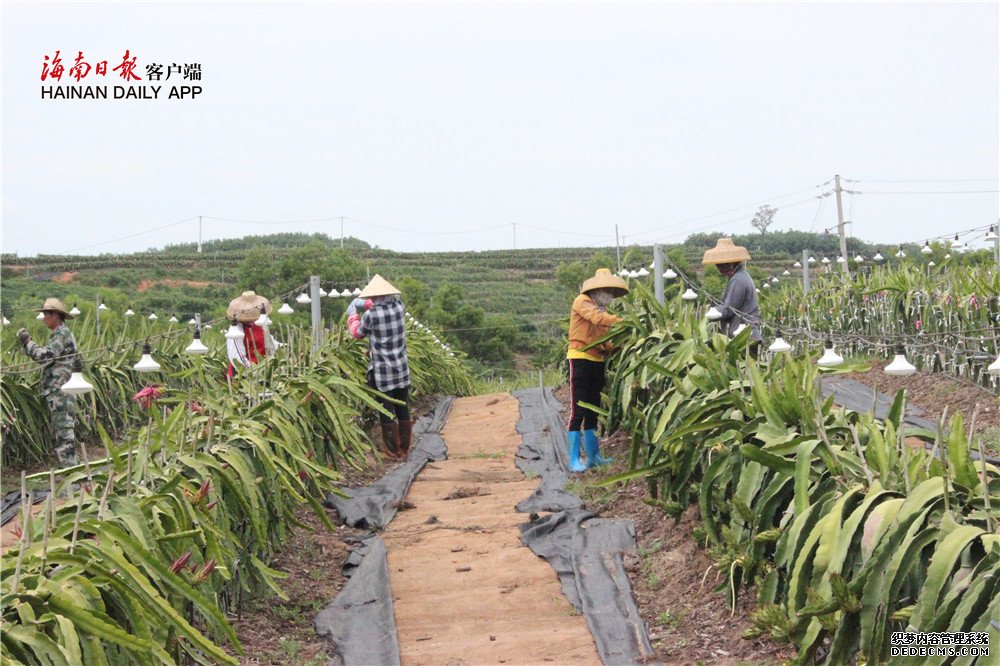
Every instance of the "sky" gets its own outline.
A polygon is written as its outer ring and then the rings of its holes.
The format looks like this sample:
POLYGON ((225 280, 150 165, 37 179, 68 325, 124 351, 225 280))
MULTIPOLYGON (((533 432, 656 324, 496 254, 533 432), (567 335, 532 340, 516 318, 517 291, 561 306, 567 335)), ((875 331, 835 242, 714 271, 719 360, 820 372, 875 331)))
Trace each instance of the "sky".
POLYGON ((614 245, 616 225, 622 244, 680 243, 688 234, 705 231, 748 233, 753 213, 764 203, 778 209, 772 229, 821 230, 837 226, 833 176, 842 176, 844 217, 853 236, 879 243, 916 242, 996 223, 1000 209, 1000 14, 997 3, 541 3, 86 3, 3 2, 2 16, 2 251, 24 255, 128 252, 198 240, 199 226, 204 240, 281 232, 319 232, 350 235, 398 252, 614 245), (108 60, 108 75, 42 80, 43 65, 58 52, 67 71, 81 50, 88 65, 108 60), (200 64, 202 79, 150 79, 146 67, 200 64), (110 99, 43 99, 43 88, 104 88, 110 99), (157 99, 113 99, 115 85, 161 88, 157 99), (127 82, 115 70, 127 49, 142 80, 127 82), (174 86, 202 86, 196 98, 168 99, 174 86))

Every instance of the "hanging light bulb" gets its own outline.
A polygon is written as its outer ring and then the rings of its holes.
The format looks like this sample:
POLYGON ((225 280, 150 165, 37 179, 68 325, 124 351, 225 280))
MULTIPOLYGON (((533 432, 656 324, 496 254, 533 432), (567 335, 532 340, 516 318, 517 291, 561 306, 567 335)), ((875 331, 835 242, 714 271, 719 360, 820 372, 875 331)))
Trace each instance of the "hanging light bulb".
POLYGON ((827 265, 831 263, 831 259, 830 261, 825 255, 821 261, 822 264, 827 265))
POLYGON ((340 298, 341 296, 340 292, 334 288, 326 295, 330 298, 337 299, 335 298, 340 298))
POLYGON ((670 268, 669 268, 665 271, 664 275, 664 279, 674 279, 677 277, 677 273, 670 268))
POLYGON ((108 308, 103 302, 101 303, 100 303, 97 309, 100 311, 106 311, 109 309, 108 308))
POLYGON ((893 376, 908 376, 915 373, 916 369, 913 365, 909 363, 905 356, 905 349, 902 343, 896 345, 894 361, 884 368, 884 373, 893 376))
POLYGON ((328 294, 321 286, 318 293, 320 297, 324 297, 328 296, 328 294))
POLYGON ((36 317, 36 319, 40 320, 44 319, 44 314, 43 312, 39 312, 36 317))
POLYGON ((185 349, 186 353, 193 355, 204 355, 209 351, 208 347, 200 340, 200 330, 196 328, 193 334, 193 339, 190 345, 185 349))
POLYGON ((995 227, 991 225, 988 232, 985 237, 984 240, 990 241, 994 241, 1000 238, 995 231, 995 227))
POLYGON ((928 266, 931 267, 937 266, 936 265, 936 263, 932 260, 928 262, 928 266))
POLYGON ((793 264, 793 267, 798 269, 802 268, 802 266, 801 262, 797 261, 793 264))
POLYGON ((782 275, 785 276, 789 276, 791 275, 790 271, 788 271, 787 269, 783 271, 782 275))
POLYGON ((706 313, 706 318, 710 321, 716 321, 722 318, 721 312, 713 305, 709 309, 706 313))
POLYGON ((864 262, 864 257, 859 254, 854 257, 854 262, 859 264, 864 262))
POLYGON ((295 311, 286 303, 281 303, 277 313, 284 315, 291 314, 295 311))
POLYGON ((682 300, 692 301, 697 299, 697 295, 689 285, 686 290, 682 295, 682 300))
POLYGON ((195 319, 193 318, 191 318, 188 323, 190 325, 194 325, 197 323, 195 319))
POLYGON ((765 281, 764 285, 763 283, 763 288, 766 289, 770 289, 770 285, 769 283, 765 281))
POLYGON ((93 391, 93 387, 82 375, 83 367, 78 355, 74 362, 72 373, 70 379, 60 387, 61 392, 71 395, 79 395, 88 393, 93 391))
POLYGON ((768 347, 768 351, 774 353, 786 352, 791 350, 792 346, 783 339, 782 332, 778 329, 774 342, 768 347))
POLYGON ((155 313, 151 313, 148 318, 149 320, 154 321, 158 319, 157 315, 155 313))
POLYGON ((885 258, 877 251, 875 255, 873 256, 873 260, 877 262, 882 262, 885 258))
POLYGON ((159 371, 161 367, 151 356, 151 347, 148 341, 144 343, 143 349, 143 353, 140 359, 132 368, 138 372, 150 372, 159 371))
POLYGON ((645 268, 641 268, 637 273, 636 276, 639 277, 644 277, 649 275, 649 271, 645 268))
POLYGON ((998 355, 997 359, 988 367, 988 371, 990 375, 995 376, 1000 376, 1000 355, 998 355))
POLYGON ((926 255, 932 254, 933 250, 929 245, 929 241, 925 241, 925 245, 921 248, 920 252, 926 255))
POLYGON ((346 288, 345 289, 341 291, 341 297, 347 298, 352 296, 353 295, 351 291, 346 288))
POLYGON ((231 321, 231 325, 225 334, 225 338, 228 340, 244 340, 245 335, 239 323, 234 316, 231 321))
POLYGON ((75 303, 73 307, 70 311, 69 314, 73 316, 77 316, 81 314, 81 312, 75 303))
POLYGON ((296 297, 296 302, 302 304, 307 304, 311 303, 311 299, 307 293, 303 292, 296 297))
POLYGON ((362 291, 360 288, 356 287, 351 293, 352 296, 358 297, 361 295, 362 291))
POLYGON ((211 329, 214 327, 210 324, 206 324, 203 328, 206 330, 211 329))
POLYGON ((839 365, 843 362, 843 358, 836 353, 833 348, 833 343, 832 339, 828 339, 825 344, 825 350, 821 358, 817 361, 817 365, 824 367, 831 367, 839 365))
POLYGON ((265 326, 270 323, 270 319, 267 317, 265 305, 262 303, 260 306, 260 313, 259 317, 254 321, 255 325, 260 326, 265 326))
POLYGON ((128 317, 132 317, 135 313, 130 307, 125 311, 124 316, 128 317))
POLYGON ((779 283, 779 278, 777 277, 772 277, 771 280, 772 283, 779 283))
POLYGON ((655 261, 648 266, 649 270, 653 270, 655 267, 655 261))
POLYGON ((837 260, 836 260, 838 264, 843 264, 847 263, 847 262, 846 258, 842 255, 838 255, 837 260))
POLYGON ((10 321, 4 316, 3 315, 2 322, 4 326, 11 324, 10 323, 10 321))
POLYGON ((906 257, 906 254, 903 249, 901 245, 900 245, 895 257, 901 259, 906 257))
POLYGON ((947 253, 944 258, 945 259, 947 260, 951 258, 951 254, 949 253, 947 253))
POLYGON ((744 323, 740 323, 737 327, 732 333, 733 338, 734 337, 740 334, 743 330, 747 328, 745 324, 744 323))
POLYGON ((177 317, 176 316, 172 316, 168 321, 171 323, 177 323, 178 321, 177 317))
POLYGON ((629 273, 629 277, 632 278, 637 278, 640 276, 639 275, 638 271, 630 271, 629 273))
POLYGON ((964 243, 959 239, 959 235, 956 233, 952 242, 951 243, 951 249, 958 249, 963 247, 964 243))
POLYGON ((808 259, 808 263, 811 264, 812 264, 816 263, 816 259, 812 256, 811 255, 808 259))
POLYGON ((623 267, 623 268, 619 270, 618 275, 621 277, 628 277, 629 274, 629 270, 623 267))

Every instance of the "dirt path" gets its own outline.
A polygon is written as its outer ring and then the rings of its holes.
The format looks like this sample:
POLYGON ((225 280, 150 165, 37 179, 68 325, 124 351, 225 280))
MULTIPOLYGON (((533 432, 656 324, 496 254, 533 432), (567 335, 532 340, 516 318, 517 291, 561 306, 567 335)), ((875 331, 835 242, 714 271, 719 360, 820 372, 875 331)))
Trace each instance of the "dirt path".
POLYGON ((403 664, 518 664, 539 663, 600 664, 596 648, 585 621, 562 594, 553 568, 520 543, 518 525, 528 517, 515 511, 513 506, 533 492, 538 480, 526 479, 513 462, 522 437, 514 430, 520 414, 516 398, 505 394, 456 399, 442 434, 448 448, 448 461, 429 463, 412 484, 407 500, 413 507, 399 513, 382 535, 388 549, 388 562, 401 660, 403 664))

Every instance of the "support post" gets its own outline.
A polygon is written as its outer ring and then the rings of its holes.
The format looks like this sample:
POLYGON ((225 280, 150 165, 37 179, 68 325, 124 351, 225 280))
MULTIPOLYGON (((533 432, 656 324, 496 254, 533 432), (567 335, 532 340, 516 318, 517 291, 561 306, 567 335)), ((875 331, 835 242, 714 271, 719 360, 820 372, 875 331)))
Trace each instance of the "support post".
POLYGON ((838 220, 838 227, 840 251, 840 255, 845 261, 841 264, 842 270, 849 279, 850 273, 848 265, 846 244, 845 227, 842 204, 842 189, 840 183, 840 178, 839 174, 835 176, 835 189, 838 220))
POLYGON ((664 263, 662 249, 659 244, 654 244, 653 248, 654 260, 654 283, 655 295, 657 302, 662 306, 665 302, 664 279, 663 274, 664 270, 663 265, 664 263))
POLYGON ((313 275, 309 279, 311 304, 312 342, 312 351, 315 353, 319 349, 321 342, 320 338, 321 318, 320 310, 321 306, 319 291, 320 289, 320 280, 319 276, 313 275))
POLYGON ((808 295, 810 288, 810 271, 808 259, 810 253, 808 249, 802 251, 802 258, 801 262, 803 267, 803 291, 804 295, 808 295))

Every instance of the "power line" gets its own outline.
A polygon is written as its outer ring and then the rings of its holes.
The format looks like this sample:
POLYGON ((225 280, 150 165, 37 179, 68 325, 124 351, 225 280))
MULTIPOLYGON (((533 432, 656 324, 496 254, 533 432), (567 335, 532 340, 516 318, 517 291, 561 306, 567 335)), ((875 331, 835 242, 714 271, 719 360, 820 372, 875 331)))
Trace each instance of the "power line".
POLYGON ((176 226, 196 219, 195 215, 182 220, 158 227, 151 229, 120 237, 96 243, 67 251, 67 255, 82 250, 109 244, 122 240, 128 239, 176 226))

